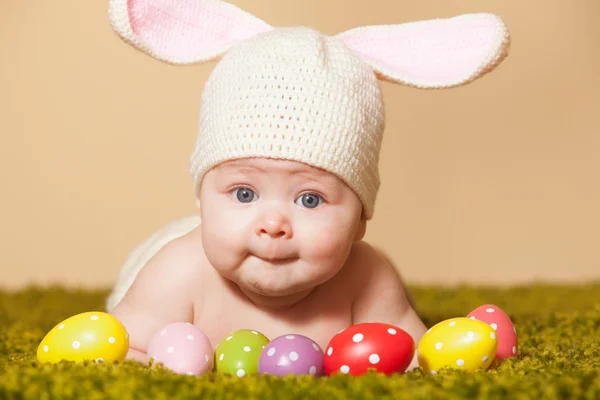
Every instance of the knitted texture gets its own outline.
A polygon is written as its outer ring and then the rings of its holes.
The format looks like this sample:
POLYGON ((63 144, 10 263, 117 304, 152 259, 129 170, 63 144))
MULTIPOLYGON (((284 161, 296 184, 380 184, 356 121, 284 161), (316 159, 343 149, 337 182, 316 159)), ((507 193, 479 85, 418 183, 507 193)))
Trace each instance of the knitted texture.
POLYGON ((331 172, 343 180, 361 199, 367 220, 372 217, 376 195, 380 185, 378 162, 384 124, 384 110, 380 87, 371 67, 346 46, 338 38, 326 36, 310 28, 298 27, 294 28, 281 28, 257 35, 229 51, 215 67, 204 88, 200 113, 199 131, 191 160, 191 174, 197 191, 206 172, 216 165, 228 160, 251 157, 264 157, 297 161, 331 172))
POLYGON ((508 54, 510 35, 500 17, 488 13, 466 14, 450 18, 411 22, 402 24, 357 27, 333 36, 324 35, 309 27, 276 28, 227 2, 216 0, 109 0, 109 17, 112 27, 125 42, 157 59, 174 64, 187 64, 221 59, 214 69, 202 95, 199 130, 190 166, 196 198, 206 172, 223 161, 252 157, 264 157, 297 161, 326 170, 340 177, 361 198, 365 218, 371 219, 380 184, 378 171, 379 155, 385 121, 379 79, 423 89, 454 87, 468 83, 485 75, 501 63, 508 54))

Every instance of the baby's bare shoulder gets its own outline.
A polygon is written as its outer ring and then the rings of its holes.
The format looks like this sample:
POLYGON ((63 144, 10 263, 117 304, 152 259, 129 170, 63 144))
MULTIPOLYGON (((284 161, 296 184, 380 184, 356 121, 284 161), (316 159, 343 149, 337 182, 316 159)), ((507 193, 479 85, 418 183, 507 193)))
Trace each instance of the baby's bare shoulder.
POLYGON ((361 277, 372 274, 374 268, 378 269, 385 268, 391 264, 389 257, 381 250, 373 245, 363 240, 354 243, 350 252, 347 263, 349 268, 354 276, 361 277))
POLYGON ((197 271, 198 264, 205 258, 203 251, 201 233, 200 226, 187 233, 173 240, 165 246, 165 251, 168 255, 170 257, 179 261, 183 268, 191 268, 197 271))
POLYGON ((196 275, 201 271, 198 267, 202 259, 201 240, 198 233, 194 230, 167 243, 148 263, 142 271, 159 273, 170 281, 179 279, 188 280, 192 275, 196 275))
POLYGON ((202 261, 201 242, 197 244, 199 240, 197 231, 193 230, 185 235, 175 238, 162 247, 142 268, 119 306, 134 306, 138 308, 145 307, 152 308, 156 307, 158 302, 165 305, 173 301, 183 304, 191 301, 190 297, 193 287, 201 282, 202 261))
POLYGON ((356 296, 360 296, 363 292, 376 291, 385 288, 389 290, 398 290, 404 293, 404 286, 399 272, 389 256, 382 250, 371 244, 365 241, 359 241, 354 244, 347 261, 347 272, 349 280, 355 290, 356 296))
POLYGON ((202 284, 202 273, 200 257, 202 253, 195 245, 197 238, 197 232, 190 232, 167 243, 146 263, 121 301, 112 312, 124 325, 130 334, 130 347, 140 351, 145 351, 149 340, 156 331, 166 325, 173 322, 192 322, 195 297, 195 288, 202 284))

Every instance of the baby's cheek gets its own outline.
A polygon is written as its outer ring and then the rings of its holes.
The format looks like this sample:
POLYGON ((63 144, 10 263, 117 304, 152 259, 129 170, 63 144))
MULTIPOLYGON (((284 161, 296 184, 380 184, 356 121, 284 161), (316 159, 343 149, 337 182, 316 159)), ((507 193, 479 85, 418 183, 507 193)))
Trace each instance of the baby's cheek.
POLYGON ((306 230, 302 232, 302 252, 308 258, 321 262, 338 262, 346 257, 351 241, 347 240, 347 235, 332 228, 317 230, 306 230))
POLYGON ((239 237, 234 234, 226 225, 211 225, 209 221, 202 228, 202 239, 204 251, 210 263, 215 267, 219 269, 231 269, 237 266, 240 262, 245 253, 239 237))

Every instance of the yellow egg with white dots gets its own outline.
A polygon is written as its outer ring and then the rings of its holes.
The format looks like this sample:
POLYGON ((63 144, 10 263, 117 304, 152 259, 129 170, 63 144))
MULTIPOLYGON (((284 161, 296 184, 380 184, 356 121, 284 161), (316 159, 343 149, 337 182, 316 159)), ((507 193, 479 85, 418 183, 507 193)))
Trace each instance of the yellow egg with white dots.
POLYGON ((103 312, 85 312, 66 319, 58 324, 51 330, 47 334, 40 343, 37 350, 37 361, 48 363, 57 363, 63 360, 79 362, 85 360, 104 362, 121 361, 125 359, 129 349, 129 335, 118 319, 111 315, 103 312))
POLYGON ((434 375, 442 368, 448 368, 472 371, 479 369, 487 369, 494 360, 498 344, 497 335, 491 326, 481 321, 463 317, 449 319, 436 324, 423 335, 418 347, 418 361, 425 373, 434 375))

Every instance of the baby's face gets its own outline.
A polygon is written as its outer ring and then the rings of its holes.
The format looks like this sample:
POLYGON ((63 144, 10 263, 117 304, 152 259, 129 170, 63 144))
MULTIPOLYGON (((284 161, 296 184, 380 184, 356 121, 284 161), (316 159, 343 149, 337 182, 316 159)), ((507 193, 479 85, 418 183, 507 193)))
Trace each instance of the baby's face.
POLYGON ((222 275, 238 284, 243 291, 269 297, 290 295, 311 289, 333 277, 344 265, 354 241, 362 239, 364 233, 365 221, 361 219, 362 205, 355 193, 342 181, 333 174, 294 161, 259 158, 237 160, 221 164, 206 174, 200 190, 203 248, 210 262, 222 275))

